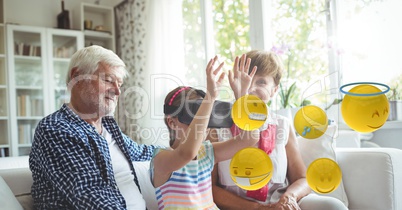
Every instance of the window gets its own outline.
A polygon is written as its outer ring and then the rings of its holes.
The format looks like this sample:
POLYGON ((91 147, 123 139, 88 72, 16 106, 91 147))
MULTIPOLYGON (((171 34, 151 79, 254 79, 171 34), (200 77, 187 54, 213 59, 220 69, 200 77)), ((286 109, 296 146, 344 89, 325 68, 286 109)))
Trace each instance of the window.
MULTIPOLYGON (((271 21, 270 34, 274 35, 270 38, 271 42, 266 45, 260 40, 256 40, 256 48, 269 50, 273 48, 283 51, 282 56, 286 69, 283 79, 283 90, 288 88, 291 84, 297 80, 297 87, 289 104, 293 106, 299 106, 304 99, 309 100, 306 90, 313 79, 317 79, 317 75, 324 75, 328 70, 328 60, 326 40, 325 11, 325 3, 320 2, 306 4, 303 0, 288 6, 284 0, 272 0, 270 5, 260 1, 262 5, 267 6, 266 10, 258 5, 256 7, 256 1, 251 2, 255 5, 249 5, 249 0, 232 0, 228 1, 220 0, 183 0, 183 10, 186 64, 188 72, 186 76, 192 85, 202 85, 206 83, 202 80, 198 84, 199 78, 205 78, 203 70, 207 59, 216 54, 220 56, 222 62, 226 62, 226 69, 230 69, 235 56, 251 50, 250 38, 250 25, 254 25, 254 31, 264 27, 264 21, 271 21), (261 13, 268 11, 272 12, 270 16, 264 15, 249 19, 250 15, 255 16, 255 11, 250 11, 249 8, 261 9, 261 13), (261 20, 265 17, 271 18, 273 20, 261 20)), ((285 106, 274 102, 272 105, 275 109, 285 106)), ((256 37, 264 38, 265 35, 256 34, 256 37)), ((222 93, 221 98, 231 97, 222 93)))
MULTIPOLYGON (((292 84, 297 85, 288 104, 281 104, 280 93, 271 105, 274 110, 285 107, 293 107, 311 103, 325 108, 336 98, 340 98, 339 89, 340 85, 351 82, 368 81, 379 82, 394 86, 402 83, 402 65, 398 61, 399 51, 402 47, 402 33, 397 24, 402 19, 402 15, 398 12, 402 7, 402 0, 337 0, 315 1, 259 0, 183 0, 184 27, 186 48, 186 64, 189 71, 187 77, 193 82, 205 77, 203 70, 207 59, 216 54, 220 55, 222 61, 231 64, 235 55, 239 55, 253 48, 278 51, 284 62, 286 70, 281 83, 282 91, 288 91, 292 84)), ((226 64, 226 70, 232 67, 226 64)), ((203 81, 196 85, 205 85, 203 81)), ((402 91, 402 85, 398 86, 402 91)))
POLYGON ((186 73, 185 77, 188 81, 189 85, 193 86, 197 86, 205 84, 205 71, 201 71, 201 69, 205 69, 206 57, 205 38, 204 34, 203 22, 201 19, 201 6, 199 0, 183 0, 183 17, 184 39, 185 63, 186 69, 186 73))
MULTIPOLYGON (((380 1, 374 0, 339 0, 337 6, 339 13, 338 17, 339 52, 341 59, 342 80, 344 84, 355 82, 378 82, 389 85, 392 88, 397 88, 398 84, 402 84, 402 67, 400 55, 400 51, 402 48, 402 31, 399 25, 402 18, 400 11, 402 8, 402 1, 398 0, 384 0, 380 1)), ((402 85, 399 85, 400 92, 402 89, 402 85)))
POLYGON ((328 85, 324 82, 329 72, 327 35, 326 20, 326 6, 325 1, 292 1, 280 0, 272 0, 270 5, 271 9, 270 29, 272 36, 272 50, 277 52, 281 56, 285 66, 285 71, 281 81, 280 91, 285 95, 292 94, 288 104, 281 100, 281 94, 278 94, 275 104, 272 105, 277 108, 298 107, 307 103, 320 104, 325 104, 327 93, 328 85), (296 87, 293 93, 287 93, 293 89, 289 88, 294 84, 296 87))
MULTIPOLYGON (((250 50, 249 32, 249 17, 248 0, 215 0, 211 1, 207 0, 183 0, 183 9, 185 53, 186 57, 185 61, 188 72, 186 78, 191 86, 205 86, 205 67, 207 60, 218 54, 220 62, 225 62, 225 70, 231 69, 234 58, 239 55, 250 50)), ((222 91, 220 95, 221 99, 229 99, 231 96, 228 91, 222 91)), ((229 87, 229 83, 223 85, 229 87)))

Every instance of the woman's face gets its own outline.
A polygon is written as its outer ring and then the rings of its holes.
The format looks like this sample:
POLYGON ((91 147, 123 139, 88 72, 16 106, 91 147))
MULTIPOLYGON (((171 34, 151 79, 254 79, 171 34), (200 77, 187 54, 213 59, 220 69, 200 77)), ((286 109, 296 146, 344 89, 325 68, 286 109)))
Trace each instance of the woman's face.
POLYGON ((249 94, 251 95, 255 95, 257 96, 266 103, 268 103, 274 95, 278 89, 278 86, 276 85, 272 76, 255 75, 253 78, 252 83, 249 89, 249 94))

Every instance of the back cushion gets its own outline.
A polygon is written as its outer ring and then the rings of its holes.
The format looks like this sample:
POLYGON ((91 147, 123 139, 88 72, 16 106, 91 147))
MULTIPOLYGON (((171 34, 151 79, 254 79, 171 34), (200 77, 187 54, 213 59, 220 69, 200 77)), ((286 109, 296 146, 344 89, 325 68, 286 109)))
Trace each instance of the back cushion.
POLYGON ((157 201, 156 199, 155 190, 152 184, 150 179, 150 175, 149 171, 150 163, 149 161, 138 162, 134 161, 133 163, 141 189, 141 192, 146 203, 147 209, 158 209, 157 201))
MULTIPOLYGON (((314 139, 307 139, 300 136, 297 137, 298 142, 301 154, 304 162, 307 168, 313 161, 319 158, 329 158, 337 162, 336 155, 335 150, 334 152, 335 144, 334 137, 337 131, 337 126, 333 124, 329 125, 325 133, 321 137, 314 139)), ((342 181, 338 188, 332 192, 327 194, 321 194, 319 195, 330 196, 336 198, 340 200, 348 207, 348 201, 342 181)))

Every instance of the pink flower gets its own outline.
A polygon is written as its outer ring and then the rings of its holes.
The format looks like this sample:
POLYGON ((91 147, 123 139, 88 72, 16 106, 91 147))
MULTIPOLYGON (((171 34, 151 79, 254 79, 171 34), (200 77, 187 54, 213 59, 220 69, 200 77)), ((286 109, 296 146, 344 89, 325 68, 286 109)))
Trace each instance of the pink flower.
POLYGON ((271 51, 276 53, 278 55, 282 55, 286 53, 290 50, 290 46, 285 44, 281 44, 283 45, 277 46, 273 45, 271 49, 271 51))

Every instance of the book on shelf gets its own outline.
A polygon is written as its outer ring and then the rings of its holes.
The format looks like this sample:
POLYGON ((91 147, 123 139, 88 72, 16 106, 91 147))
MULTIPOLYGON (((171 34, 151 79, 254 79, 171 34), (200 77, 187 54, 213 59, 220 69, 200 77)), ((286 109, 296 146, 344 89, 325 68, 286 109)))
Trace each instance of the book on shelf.
POLYGON ((64 47, 54 47, 53 52, 53 56, 57 58, 69 58, 75 53, 76 49, 76 47, 74 46, 67 47, 63 46, 64 47))
POLYGON ((17 112, 18 116, 42 116, 43 114, 43 99, 39 97, 34 97, 36 96, 31 97, 30 95, 19 95, 17 98, 17 112))
POLYGON ((18 127, 18 138, 19 136, 18 140, 19 144, 28 144, 32 143, 33 134, 33 130, 34 130, 31 125, 32 124, 19 124, 18 127))
POLYGON ((26 113, 26 95, 20 95, 18 96, 17 97, 17 112, 18 116, 27 116, 26 113))
POLYGON ((17 43, 17 42, 13 45, 15 45, 14 50, 15 55, 33 56, 37 56, 40 57, 41 55, 41 46, 36 46, 20 42, 21 43, 17 43))
POLYGON ((6 157, 6 148, 0 148, 0 157, 6 157))
POLYGON ((23 43, 23 47, 22 50, 23 48, 22 55, 28 56, 29 54, 30 49, 30 45, 24 44, 23 43))
POLYGON ((43 99, 38 97, 34 97, 32 98, 31 99, 31 112, 32 116, 43 116, 44 112, 43 111, 43 99))
POLYGON ((31 116, 31 100, 29 95, 19 95, 17 98, 17 108, 18 116, 31 116))

